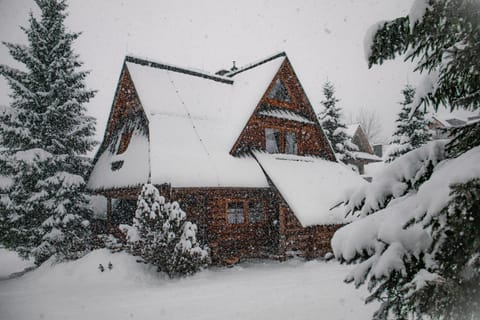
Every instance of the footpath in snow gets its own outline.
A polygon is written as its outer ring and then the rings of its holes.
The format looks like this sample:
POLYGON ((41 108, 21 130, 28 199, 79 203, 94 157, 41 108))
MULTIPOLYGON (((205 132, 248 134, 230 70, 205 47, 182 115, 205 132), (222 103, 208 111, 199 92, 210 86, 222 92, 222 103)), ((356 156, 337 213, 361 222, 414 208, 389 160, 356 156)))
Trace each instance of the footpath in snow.
POLYGON ((370 319, 376 306, 363 304, 363 298, 368 294, 342 282, 352 267, 333 262, 292 260, 282 263, 273 261, 255 261, 242 263, 232 268, 210 268, 191 277, 171 280, 143 264, 136 263, 135 258, 124 253, 113 254, 105 250, 96 250, 80 260, 53 265, 49 262, 19 278, 0 281, 0 318, 9 320, 56 319, 140 319, 144 320, 153 319, 290 319, 370 319), (98 267, 100 263, 106 268, 102 273, 98 267), (109 261, 114 266, 110 271, 107 266, 109 261))

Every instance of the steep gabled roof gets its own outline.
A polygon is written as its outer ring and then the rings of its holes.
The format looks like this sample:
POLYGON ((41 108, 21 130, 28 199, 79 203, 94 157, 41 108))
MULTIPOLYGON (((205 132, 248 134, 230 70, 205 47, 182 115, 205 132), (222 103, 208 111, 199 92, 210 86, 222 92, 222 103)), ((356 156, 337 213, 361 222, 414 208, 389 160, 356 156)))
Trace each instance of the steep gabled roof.
MULTIPOLYGON (((269 85, 285 58, 285 54, 277 54, 251 66, 241 69, 234 75, 234 79, 210 74, 196 70, 187 69, 135 57, 126 57, 124 67, 129 75, 148 122, 149 144, 148 152, 136 153, 133 160, 128 157, 130 146, 125 154, 113 155, 107 147, 98 155, 94 170, 90 178, 89 185, 92 189, 109 189, 129 187, 143 183, 145 172, 149 175, 151 182, 156 184, 169 183, 175 187, 268 187, 268 182, 257 162, 251 157, 240 158, 231 156, 229 151, 257 104, 269 85), (121 176, 131 176, 125 171, 132 168, 127 162, 143 166, 148 163, 150 168, 142 173, 142 179, 122 179, 121 176), (123 163, 121 168, 114 170, 108 167, 113 158, 120 158, 123 163), (107 175, 103 170, 110 170, 107 175), (137 159, 148 156, 148 159, 137 159)), ((135 143, 133 138, 130 144, 135 143)))

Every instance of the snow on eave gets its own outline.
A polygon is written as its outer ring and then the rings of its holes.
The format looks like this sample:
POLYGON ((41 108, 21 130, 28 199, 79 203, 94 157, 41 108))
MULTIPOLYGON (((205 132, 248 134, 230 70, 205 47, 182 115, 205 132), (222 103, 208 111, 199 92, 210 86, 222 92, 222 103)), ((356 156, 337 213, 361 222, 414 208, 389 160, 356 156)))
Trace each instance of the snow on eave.
POLYGON ((187 74, 188 75, 194 76, 206 79, 220 82, 228 84, 232 84, 235 82, 230 78, 213 74, 202 70, 191 68, 186 68, 174 65, 161 62, 154 61, 150 59, 145 58, 133 55, 127 55, 125 58, 125 62, 128 62, 150 67, 160 69, 187 74))
POLYGON ((258 113, 259 115, 272 117, 282 119, 299 122, 309 124, 314 124, 314 122, 294 112, 288 110, 282 109, 278 109, 280 110, 267 110, 261 111, 258 113))
POLYGON ((226 74, 225 77, 230 78, 238 74, 256 67, 281 57, 283 57, 287 58, 287 57, 286 53, 282 51, 282 52, 277 53, 256 61, 248 64, 242 67, 235 71, 226 74))
POLYGON ((373 154, 371 154, 366 152, 362 152, 356 151, 358 152, 352 152, 355 157, 355 158, 359 159, 370 160, 380 162, 383 160, 381 158, 373 154))
POLYGON ((271 154, 255 150, 253 154, 275 188, 303 227, 322 225, 343 224, 349 222, 351 218, 346 218, 343 209, 336 206, 350 189, 366 183, 359 175, 343 164, 316 157, 281 154, 271 154))

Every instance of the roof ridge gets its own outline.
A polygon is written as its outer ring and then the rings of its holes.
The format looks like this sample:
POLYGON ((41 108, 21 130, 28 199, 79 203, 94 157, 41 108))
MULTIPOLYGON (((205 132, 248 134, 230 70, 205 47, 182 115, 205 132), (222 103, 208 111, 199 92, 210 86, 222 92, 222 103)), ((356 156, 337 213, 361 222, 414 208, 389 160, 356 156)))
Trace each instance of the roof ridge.
POLYGON ((286 53, 284 51, 277 53, 262 59, 246 65, 240 68, 241 69, 226 74, 226 77, 230 78, 242 72, 249 70, 258 66, 276 59, 280 57, 287 57, 286 53))
POLYGON ((128 62, 150 67, 167 70, 175 72, 182 73, 193 76, 195 76, 219 82, 228 84, 232 84, 235 82, 230 78, 224 77, 216 75, 210 74, 207 72, 196 70, 186 68, 160 62, 153 61, 145 58, 138 57, 131 55, 125 55, 125 62, 128 62))

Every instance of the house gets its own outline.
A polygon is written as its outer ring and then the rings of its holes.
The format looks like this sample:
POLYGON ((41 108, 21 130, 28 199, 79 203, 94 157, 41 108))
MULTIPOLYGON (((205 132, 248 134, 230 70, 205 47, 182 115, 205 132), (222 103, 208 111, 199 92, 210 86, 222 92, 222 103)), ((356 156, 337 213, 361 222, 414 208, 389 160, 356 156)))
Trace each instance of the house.
POLYGON ((347 135, 351 137, 351 142, 357 146, 358 150, 353 152, 355 159, 349 161, 349 163, 354 165, 357 167, 360 174, 365 174, 365 165, 370 163, 383 161, 382 159, 375 154, 371 145, 365 133, 360 124, 350 124, 345 131, 347 135))
POLYGON ((480 115, 478 115, 473 113, 465 117, 453 116, 442 116, 437 114, 433 115, 430 121, 429 128, 432 134, 432 138, 435 140, 448 138, 450 133, 452 129, 460 127, 476 122, 480 120, 480 115))
POLYGON ((188 218, 198 224, 198 237, 210 246, 213 263, 234 263, 241 258, 260 257, 284 258, 291 254, 315 257, 330 251, 330 239, 335 230, 346 221, 342 210, 332 209, 342 192, 363 182, 361 178, 345 166, 337 162, 309 101, 285 53, 280 53, 222 75, 215 75, 131 56, 126 56, 121 72, 102 144, 97 152, 88 184, 90 189, 108 198, 108 218, 112 217, 111 199, 136 199, 143 184, 153 183, 167 199, 179 201, 188 218))

